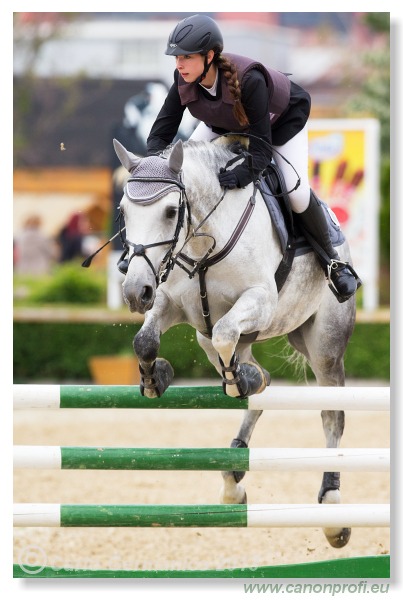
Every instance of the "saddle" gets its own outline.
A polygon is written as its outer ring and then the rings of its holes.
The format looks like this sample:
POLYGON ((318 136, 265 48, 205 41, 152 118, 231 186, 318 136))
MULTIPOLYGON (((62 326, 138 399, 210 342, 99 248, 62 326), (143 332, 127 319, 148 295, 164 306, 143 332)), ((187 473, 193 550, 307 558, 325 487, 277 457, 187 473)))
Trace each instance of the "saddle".
MULTIPOLYGON (((275 230, 278 236, 283 256, 275 274, 275 279, 279 293, 283 286, 291 269, 294 258, 314 251, 314 249, 303 234, 294 218, 283 175, 278 166, 272 162, 262 174, 258 182, 259 188, 269 213, 275 230)), ((345 241, 345 237, 341 229, 336 216, 325 202, 321 201, 327 221, 333 247, 341 246, 345 241)))

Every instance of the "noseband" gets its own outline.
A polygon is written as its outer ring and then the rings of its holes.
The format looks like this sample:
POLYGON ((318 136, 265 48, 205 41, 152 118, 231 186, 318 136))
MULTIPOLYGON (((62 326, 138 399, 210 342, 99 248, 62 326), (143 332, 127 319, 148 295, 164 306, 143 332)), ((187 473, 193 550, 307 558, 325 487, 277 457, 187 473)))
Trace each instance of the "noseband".
MULTIPOLYGON (((174 267, 173 254, 178 241, 179 235, 184 223, 186 205, 188 204, 184 185, 181 180, 167 178, 149 177, 132 177, 127 180, 127 183, 134 182, 158 182, 172 184, 178 187, 180 194, 178 212, 178 217, 173 237, 171 239, 144 245, 135 243, 123 237, 122 232, 123 231, 122 222, 123 213, 120 210, 119 217, 119 231, 124 250, 117 264, 119 271, 126 276, 131 260, 137 256, 144 258, 151 269, 155 278, 157 287, 167 280, 169 274, 174 267), (145 252, 150 248, 161 246, 169 245, 168 250, 162 260, 158 271, 158 273, 145 252), (131 248, 134 249, 128 258, 128 255, 131 248)), ((188 211, 188 218, 190 223, 190 214, 188 211)), ((129 197, 127 193, 125 188, 125 195, 129 197)))

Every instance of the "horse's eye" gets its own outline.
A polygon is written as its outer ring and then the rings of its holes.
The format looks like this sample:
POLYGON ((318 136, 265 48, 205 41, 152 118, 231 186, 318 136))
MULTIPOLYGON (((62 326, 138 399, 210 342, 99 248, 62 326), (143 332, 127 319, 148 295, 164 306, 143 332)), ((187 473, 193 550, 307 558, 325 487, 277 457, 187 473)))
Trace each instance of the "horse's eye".
POLYGON ((168 207, 166 210, 165 215, 167 219, 172 219, 176 217, 177 212, 175 207, 168 207))

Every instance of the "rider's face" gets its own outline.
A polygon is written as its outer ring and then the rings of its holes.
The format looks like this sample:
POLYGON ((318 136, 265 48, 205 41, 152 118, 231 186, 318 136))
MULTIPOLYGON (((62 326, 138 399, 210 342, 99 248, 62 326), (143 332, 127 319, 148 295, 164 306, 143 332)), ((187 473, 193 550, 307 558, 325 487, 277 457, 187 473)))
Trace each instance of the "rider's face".
POLYGON ((204 68, 204 57, 200 54, 192 54, 190 55, 180 55, 175 57, 176 61, 176 67, 182 77, 187 83, 191 83, 195 81, 203 72, 204 68))

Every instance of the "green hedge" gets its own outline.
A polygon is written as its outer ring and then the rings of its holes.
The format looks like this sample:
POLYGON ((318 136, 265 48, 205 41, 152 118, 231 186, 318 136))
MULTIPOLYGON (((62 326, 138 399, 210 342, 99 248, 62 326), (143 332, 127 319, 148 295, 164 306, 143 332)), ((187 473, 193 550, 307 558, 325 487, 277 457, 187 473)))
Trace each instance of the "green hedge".
MULTIPOLYGON (((38 382, 91 381, 88 363, 89 358, 94 355, 120 354, 132 352, 132 338, 139 327, 128 324, 110 324, 28 323, 16 322, 14 326, 14 382, 38 382)), ((389 380, 390 356, 389 324, 357 324, 346 353, 346 374, 348 378, 376 379, 389 380)), ((197 343, 193 329, 185 324, 173 328, 162 337, 160 355, 171 361, 177 378, 202 378, 216 377, 216 373, 197 343)), ((274 379, 297 380, 294 369, 285 359, 287 352, 286 337, 281 337, 254 346, 254 354, 259 362, 270 371, 274 379)))

